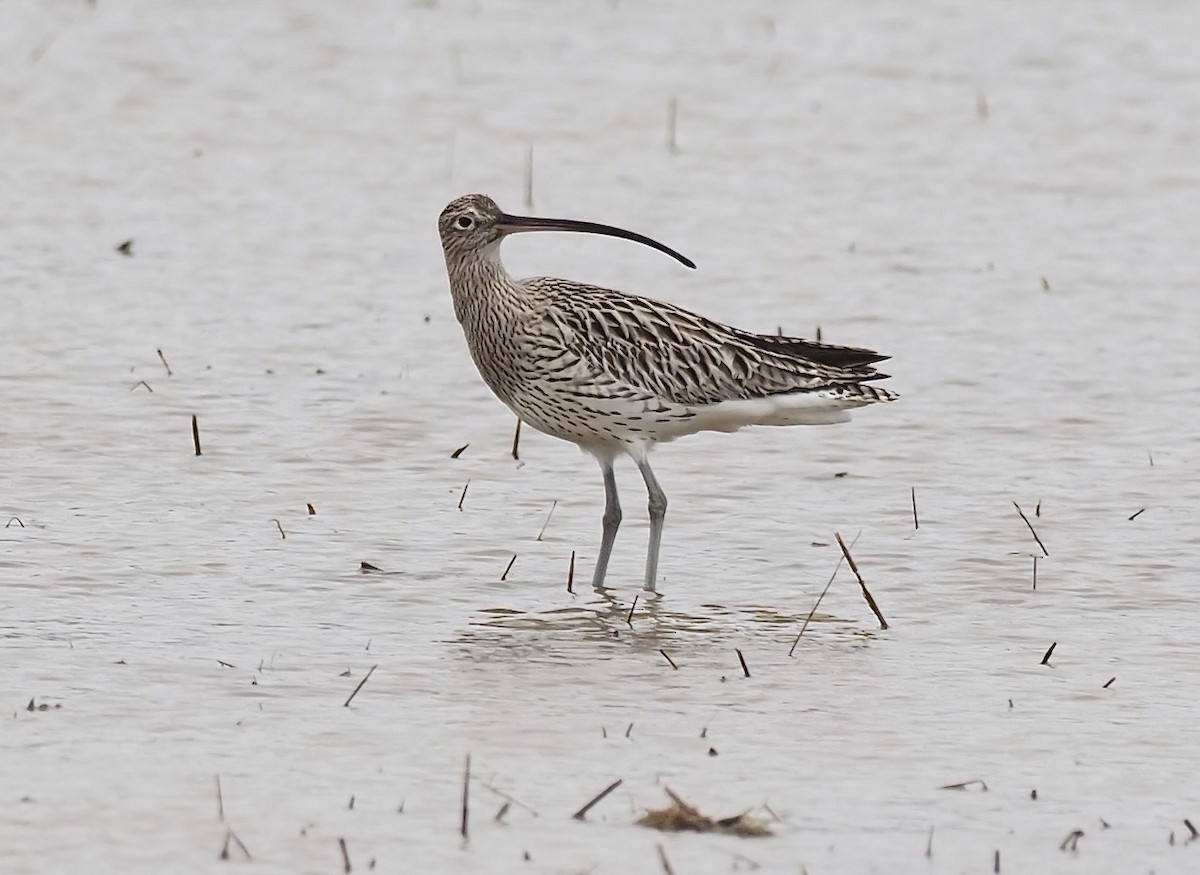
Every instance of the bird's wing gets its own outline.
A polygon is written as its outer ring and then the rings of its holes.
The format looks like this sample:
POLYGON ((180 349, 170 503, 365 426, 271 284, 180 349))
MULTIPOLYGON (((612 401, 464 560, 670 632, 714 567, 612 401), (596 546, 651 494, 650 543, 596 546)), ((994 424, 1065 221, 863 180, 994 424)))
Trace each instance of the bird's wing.
POLYGON ((734 329, 673 305, 612 290, 544 277, 521 281, 540 303, 537 312, 542 330, 557 335, 573 358, 577 358, 593 375, 677 404, 712 404, 730 400, 760 398, 774 395, 838 390, 868 397, 885 394, 859 384, 886 377, 871 365, 888 358, 869 350, 820 344, 802 339, 761 335, 734 329))

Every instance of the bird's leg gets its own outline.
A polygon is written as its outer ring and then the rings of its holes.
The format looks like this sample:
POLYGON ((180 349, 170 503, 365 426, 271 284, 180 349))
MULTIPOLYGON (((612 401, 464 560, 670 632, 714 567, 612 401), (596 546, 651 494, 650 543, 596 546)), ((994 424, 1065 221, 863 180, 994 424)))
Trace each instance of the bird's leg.
POLYGON ((623 518, 618 496, 613 464, 613 460, 600 460, 604 480, 606 503, 603 518, 602 540, 593 575, 593 587, 597 589, 603 588, 607 567, 611 554, 618 528, 623 518))
POLYGON ((636 459, 647 488, 650 530, 645 575, 644 590, 655 593, 658 561, 667 502, 666 496, 655 477, 647 459, 644 457, 636 459))

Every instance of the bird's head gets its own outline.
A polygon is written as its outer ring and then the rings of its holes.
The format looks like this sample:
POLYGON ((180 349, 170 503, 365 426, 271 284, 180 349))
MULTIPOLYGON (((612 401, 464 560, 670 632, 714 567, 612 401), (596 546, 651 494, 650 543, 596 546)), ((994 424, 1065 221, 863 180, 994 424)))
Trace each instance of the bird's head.
POLYGON ((690 268, 696 268, 694 263, 667 246, 640 234, 611 226, 583 221, 516 216, 504 213, 490 197, 480 194, 471 194, 454 199, 441 212, 438 223, 439 233, 448 264, 463 263, 478 259, 495 260, 499 242, 508 234, 535 231, 567 231, 600 234, 634 241, 666 253, 690 268))

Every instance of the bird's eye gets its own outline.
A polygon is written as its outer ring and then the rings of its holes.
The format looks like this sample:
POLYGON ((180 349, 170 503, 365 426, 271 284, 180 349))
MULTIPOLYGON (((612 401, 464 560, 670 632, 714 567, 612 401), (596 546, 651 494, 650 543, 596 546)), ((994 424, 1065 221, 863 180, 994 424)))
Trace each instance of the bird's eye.
POLYGON ((471 229, 474 225, 473 219, 465 215, 461 215, 455 221, 455 226, 460 229, 465 230, 471 229))

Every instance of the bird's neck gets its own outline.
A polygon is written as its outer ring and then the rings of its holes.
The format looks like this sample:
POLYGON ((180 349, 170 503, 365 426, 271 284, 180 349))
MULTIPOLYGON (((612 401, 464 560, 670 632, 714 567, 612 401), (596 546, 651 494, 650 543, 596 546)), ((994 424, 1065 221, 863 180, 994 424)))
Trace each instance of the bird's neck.
POLYGON ((465 326, 502 311, 520 310, 521 288, 508 273, 498 258, 480 257, 447 264, 452 299, 458 321, 465 326))

